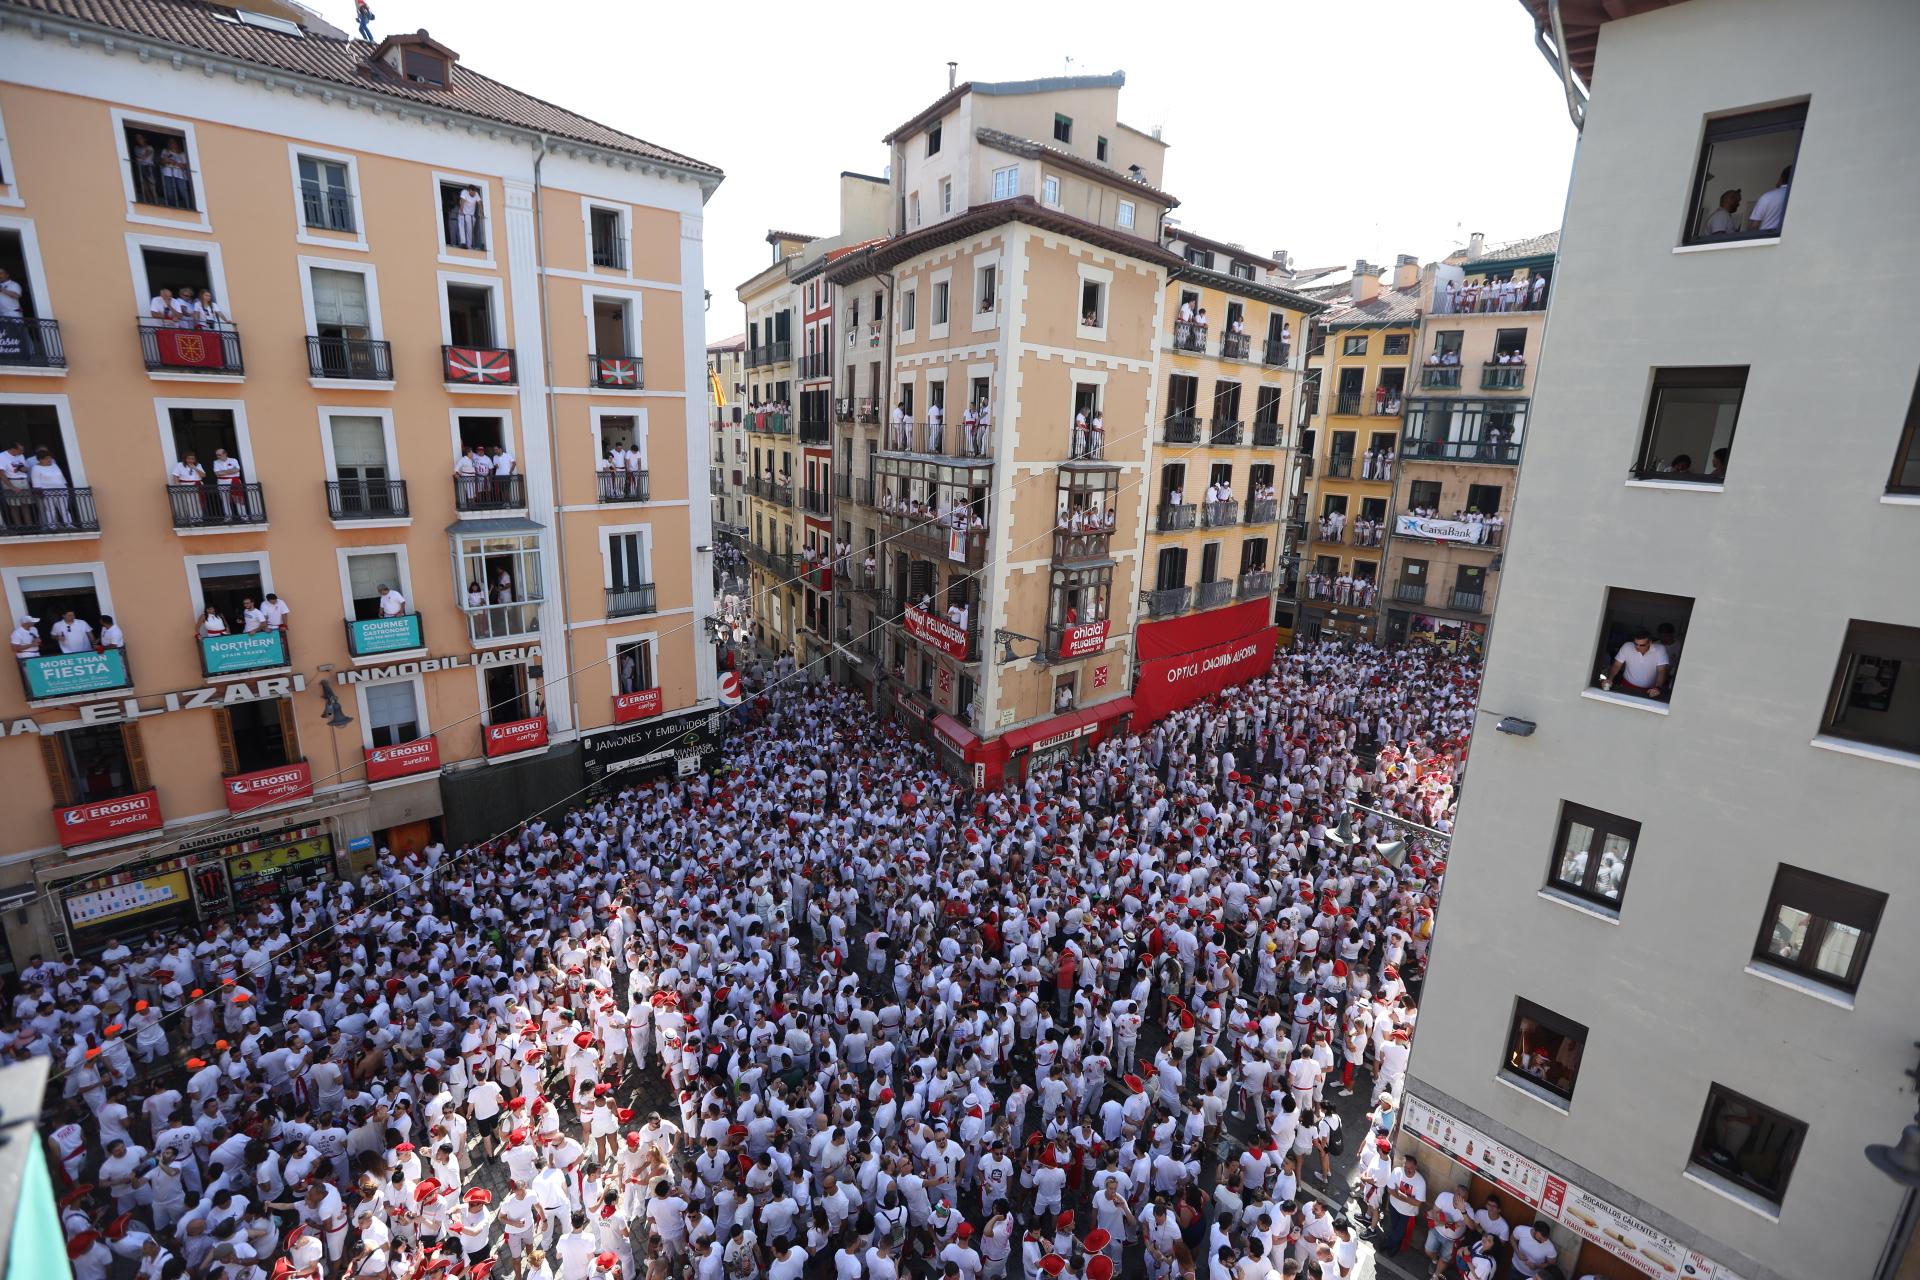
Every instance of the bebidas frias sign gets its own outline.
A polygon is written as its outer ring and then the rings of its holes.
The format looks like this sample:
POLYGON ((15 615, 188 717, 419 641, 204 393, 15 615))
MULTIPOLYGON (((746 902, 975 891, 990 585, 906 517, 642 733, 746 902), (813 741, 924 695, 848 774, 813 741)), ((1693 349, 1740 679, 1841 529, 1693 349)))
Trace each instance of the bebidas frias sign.
POLYGON ((519 662, 538 657, 541 651, 538 644, 417 659, 380 666, 345 669, 335 672, 333 678, 342 684, 368 683, 472 666, 482 668, 519 662))

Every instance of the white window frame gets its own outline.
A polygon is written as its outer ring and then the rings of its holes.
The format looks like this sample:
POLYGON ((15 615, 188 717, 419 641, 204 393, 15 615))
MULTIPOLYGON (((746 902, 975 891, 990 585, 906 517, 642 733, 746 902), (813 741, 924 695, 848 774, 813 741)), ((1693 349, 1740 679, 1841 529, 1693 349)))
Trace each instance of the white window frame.
POLYGON ((1106 342, 1114 303, 1113 292, 1115 272, 1080 261, 1077 266, 1077 285, 1073 299, 1075 329, 1077 338, 1106 342), (1097 326, 1086 326, 1080 306, 1085 287, 1089 283, 1098 284, 1102 290, 1101 323, 1097 326))
MULTIPOLYGON (((358 555, 391 554, 396 556, 400 580, 399 589, 413 613, 418 614, 422 611, 413 591, 407 543, 342 546, 335 549, 342 619, 348 622, 347 603, 353 598, 347 558, 358 555)), ((400 660, 407 655, 426 652, 424 645, 420 648, 353 659, 356 664, 382 664, 400 660)))
MULTIPOLYGON (((486 684, 490 673, 508 667, 520 667, 525 669, 524 681, 528 703, 538 705, 538 714, 527 718, 546 718, 548 709, 544 683, 537 683, 531 669, 539 660, 537 656, 526 656, 513 661, 474 665, 472 673, 476 695, 477 720, 482 740, 482 760, 497 759, 485 755, 485 735, 491 711, 486 684)), ((545 751, 545 746, 530 750, 545 751)), ((528 752, 515 752, 516 757, 528 752)))
POLYGON ((494 267, 496 263, 495 238, 497 227, 493 217, 493 205, 491 181, 483 176, 447 171, 434 170, 429 174, 432 217, 435 221, 439 263, 457 267, 494 267), (481 216, 486 228, 486 247, 484 251, 462 250, 448 244, 446 220, 440 201, 442 184, 472 185, 479 189, 482 198, 481 216))
MULTIPOLYGON (((583 314, 586 324, 586 346, 589 355, 618 354, 644 359, 643 322, 644 291, 639 289, 604 287, 596 283, 588 285, 581 290, 583 314), (597 352, 593 308, 596 300, 620 301, 626 305, 626 339, 629 350, 617 353, 597 352)), ((596 395, 610 391, 616 394, 644 394, 644 390, 622 391, 618 389, 592 388, 596 395)))
MULTIPOLYGON (((198 570, 201 564, 248 560, 254 560, 258 566, 262 596, 278 591, 274 585, 268 551, 262 550, 186 556, 182 560, 188 584, 188 594, 193 603, 193 613, 196 618, 205 611, 206 604, 202 582, 198 570)), ((229 628, 237 634, 241 629, 238 620, 229 618, 229 628)))
POLYGON ((953 211, 953 179, 949 177, 939 178, 937 190, 939 194, 940 211, 942 215, 950 215, 953 211))
MULTIPOLYGON (((153 401, 157 433, 162 456, 161 476, 168 476, 173 465, 179 460, 175 453, 169 411, 176 408, 223 411, 231 413, 244 483, 259 483, 262 477, 256 468, 248 423, 246 402, 241 398, 189 398, 155 397, 153 401)), ((257 530, 263 526, 257 524, 251 527, 257 530)))
MULTIPOLYGON (((66 394, 41 395, 29 393, 8 392, 0 394, 0 405, 42 406, 51 405, 54 409, 66 456, 69 486, 76 488, 87 487, 84 462, 81 453, 69 398, 66 394)), ((12 441, 0 441, 0 449, 10 445, 12 441)))
MULTIPOLYGON (((404 480, 400 465, 393 409, 378 407, 339 405, 318 406, 317 415, 324 469, 323 482, 330 482, 337 478, 334 445, 331 429, 331 419, 336 416, 369 417, 380 420, 387 459, 388 476, 390 480, 404 480)), ((414 523, 411 516, 380 520, 364 520, 332 521, 335 528, 362 528, 407 527, 414 523)))
POLYGON ((971 330, 976 331, 989 330, 998 327, 1001 306, 1004 295, 1004 283, 1000 273, 1001 255, 997 252, 976 256, 972 260, 974 285, 969 305, 972 313, 971 330), (989 268, 994 274, 994 308, 986 311, 980 310, 980 274, 989 268))
MULTIPOLYGON (((132 111, 115 107, 110 109, 110 119, 125 201, 125 218, 127 222, 184 230, 212 231, 200 151, 193 122, 144 111, 132 111), (185 142, 190 173, 193 177, 198 219, 167 218, 141 212, 153 207, 136 202, 127 134, 128 126, 180 134, 185 142)), ((142 299, 139 315, 144 315, 146 299, 142 299)))
MULTIPOLYGON (((317 334, 317 318, 310 271, 317 268, 358 274, 363 277, 369 312, 369 339, 376 341, 385 340, 376 264, 370 261, 346 260, 301 254, 297 259, 305 332, 309 336, 317 334)), ((378 389, 392 389, 393 380, 366 380, 315 378, 310 376, 309 383, 316 388, 334 387, 378 389)))
POLYGON ((918 318, 918 290, 916 281, 915 286, 901 290, 901 301, 894 308, 898 334, 903 338, 911 338, 915 337, 918 318))
POLYGON ((293 214, 297 241, 302 244, 368 252, 362 188, 355 155, 289 142, 288 151, 294 205, 293 214), (354 230, 351 234, 311 228, 305 223, 299 160, 303 157, 343 165, 347 170, 349 193, 353 214, 354 230))
MULTIPOLYGON (((598 544, 602 570, 602 590, 612 589, 612 572, 611 541, 615 537, 637 534, 641 535, 642 560, 648 581, 657 583, 652 526, 650 522, 629 524, 601 526, 598 530, 598 544)), ((649 618, 653 615, 637 615, 649 618)))
POLYGON ((947 338, 950 334, 954 301, 952 282, 953 270, 949 267, 930 273, 926 279, 929 308, 927 336, 931 339, 947 338), (936 289, 943 285, 947 290, 946 319, 936 322, 932 305, 936 289))
POLYGON ((991 191, 994 201, 1014 198, 1019 195, 1019 180, 1020 166, 1016 165, 997 167, 992 172, 991 179, 992 183, 991 191), (1006 174, 1006 189, 1002 191, 1002 179, 1006 174))
POLYGON ((922 213, 920 195, 918 191, 909 194, 908 200, 909 212, 908 223, 909 227, 919 227, 922 223, 922 213))
MULTIPOLYGON (((118 619, 120 615, 113 605, 105 561, 22 565, 0 569, 0 584, 4 589, 10 617, 17 618, 26 613, 24 594, 20 584, 21 578, 51 576, 70 573, 88 573, 92 578, 100 612, 118 619)), ((156 644, 165 643, 156 637, 156 644)))
MULTIPOLYGON (((505 293, 507 284, 498 276, 476 275, 461 272, 439 271, 437 275, 436 300, 439 313, 441 346, 452 346, 448 285, 455 284, 487 289, 490 300, 489 305, 495 341, 510 336, 506 323, 505 293)), ((445 383, 445 370, 442 368, 442 381, 449 391, 459 394, 497 394, 518 396, 520 387, 445 383)), ((514 344, 510 343, 492 349, 511 349, 514 344)))
POLYGON ((598 200, 590 196, 582 196, 581 203, 585 257, 584 261, 586 272, 592 276, 631 279, 633 275, 632 230, 631 207, 608 200, 598 200), (614 213, 618 222, 618 234, 622 237, 624 245, 624 265, 619 268, 600 266, 593 261, 592 215, 596 211, 614 213))
MULTIPOLYGON (((430 726, 424 676, 412 675, 377 681, 356 682, 352 686, 356 699, 363 751, 373 751, 371 718, 365 694, 370 687, 405 684, 412 685, 421 738, 433 737, 433 731, 430 726)), ((408 776, 393 781, 414 782, 437 776, 439 770, 428 773, 408 776)), ((380 655, 375 661, 385 660, 389 655, 380 655)), ((373 787, 377 788, 384 784, 374 782, 373 787)))
MULTIPOLYGON (((642 472, 650 472, 650 455, 648 443, 648 417, 646 408, 637 407, 630 409, 615 407, 592 406, 589 411, 589 441, 596 470, 603 455, 601 448, 601 422, 608 417, 624 417, 634 419, 634 437, 642 457, 642 472)), ((642 505, 637 504, 598 504, 603 505, 642 505)))
MULTIPOLYGON (((216 293, 216 304, 238 326, 240 322, 233 305, 225 274, 221 246, 217 241, 185 239, 129 231, 125 236, 132 288, 135 296, 134 314, 139 324, 149 322, 148 307, 155 293, 148 278, 142 250, 149 249, 202 256, 207 260, 207 272, 216 293)), ((149 371, 148 378, 158 381, 228 382, 237 383, 244 381, 244 374, 229 375, 194 372, 149 371)))
POLYGON ((461 453, 460 438, 460 421, 464 416, 501 418, 506 443, 515 460, 516 474, 525 474, 525 459, 518 441, 513 412, 506 409, 495 411, 465 407, 458 407, 449 409, 450 450, 448 457, 447 473, 450 477, 461 453))
POLYGON ((3 113, 0 113, 0 206, 13 207, 24 207, 26 202, 21 193, 21 185, 11 152, 3 113))
POLYGON ((1060 179, 1053 175, 1042 175, 1042 203, 1050 207, 1057 208, 1061 207, 1061 186, 1060 179))
POLYGON ((1124 229, 1135 229, 1137 218, 1137 207, 1134 201, 1121 200, 1118 205, 1117 216, 1117 225, 1124 229))
MULTIPOLYGON (((58 319, 52 300, 51 282, 42 260, 34 219, 24 217, 0 216, 0 230, 16 232, 20 237, 22 256, 29 274, 38 318, 51 320, 58 319)), ((23 366, 8 366, 8 376, 23 374, 53 374, 64 376, 66 370, 41 370, 23 366)), ((139 314, 144 318, 147 303, 142 301, 139 314)), ((4 156, 0 154, 0 163, 4 163, 4 156)), ((10 203, 0 199, 0 204, 10 203)))
POLYGON ((663 711, 665 711, 661 635, 657 629, 656 619, 651 616, 643 616, 641 620, 647 621, 650 625, 646 631, 610 636, 605 639, 605 658, 611 696, 619 696, 618 652, 622 648, 637 644, 643 645, 651 651, 651 665, 657 682, 653 687, 663 690, 663 711))

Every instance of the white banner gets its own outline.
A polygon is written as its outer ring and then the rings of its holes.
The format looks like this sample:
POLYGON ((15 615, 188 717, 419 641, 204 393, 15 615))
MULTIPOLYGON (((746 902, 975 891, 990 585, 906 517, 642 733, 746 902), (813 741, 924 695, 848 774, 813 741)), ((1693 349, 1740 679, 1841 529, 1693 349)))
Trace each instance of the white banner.
POLYGON ((1485 534, 1485 525, 1463 521, 1428 518, 1410 515, 1401 515, 1396 519, 1395 530, 1396 535, 1417 537, 1437 540, 1476 543, 1483 541, 1485 534))

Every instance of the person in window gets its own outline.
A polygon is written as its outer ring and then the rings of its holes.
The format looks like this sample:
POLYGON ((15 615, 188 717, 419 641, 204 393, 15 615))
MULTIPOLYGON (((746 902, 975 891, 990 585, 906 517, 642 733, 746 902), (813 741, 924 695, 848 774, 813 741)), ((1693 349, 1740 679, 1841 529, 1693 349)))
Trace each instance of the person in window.
POLYGON ((197 327, 216 330, 228 328, 231 324, 230 319, 215 299, 210 289, 204 287, 199 290, 194 319, 197 327))
POLYGON ((1700 238, 1723 238, 1741 230, 1741 223, 1737 215, 1738 209, 1743 200, 1743 191, 1737 187, 1722 191, 1716 208, 1708 214, 1700 230, 1700 238))
POLYGON ((502 498, 506 499, 511 497, 511 483, 509 479, 514 473, 517 460, 503 445, 494 445, 489 452, 493 481, 502 498))
POLYGON ((179 302, 170 288, 161 288, 149 303, 149 317, 151 322, 160 327, 177 327, 180 317, 179 302))
POLYGON ((1191 300, 1182 298, 1176 317, 1176 347, 1188 347, 1192 345, 1195 310, 1191 300))
POLYGON ((1087 415, 1084 410, 1076 412, 1073 422, 1070 453, 1070 457, 1077 459, 1088 457, 1087 415))
POLYGON ((402 616, 407 610, 407 600, 401 593, 382 582, 377 588, 378 605, 381 617, 388 618, 402 616))
POLYGON ((1730 451, 1726 446, 1715 449, 1710 456, 1710 466, 1707 476, 1714 481, 1724 481, 1730 451))
POLYGON ((61 653, 73 654, 91 651, 94 647, 94 628, 72 610, 67 610, 51 627, 52 636, 61 653))
POLYGON ((0 507, 4 512, 5 525, 19 529, 33 523, 31 488, 29 480, 31 465, 22 443, 16 441, 0 454, 0 507))
POLYGON ((216 606, 210 604, 205 607, 196 625, 196 637, 200 639, 211 637, 223 636, 229 633, 228 624, 216 606))
POLYGON ((178 291, 175 308, 174 327, 186 329, 205 328, 204 309, 196 290, 189 286, 184 286, 178 291))
POLYGON ((627 450, 624 459, 624 481, 625 491, 630 500, 641 500, 644 465, 643 455, 635 445, 627 450))
POLYGON ((491 618, 486 610, 487 596, 477 580, 470 580, 466 592, 465 603, 477 635, 482 639, 491 636, 491 618))
POLYGON ((1667 649, 1655 641, 1649 631, 1643 627, 1635 630, 1627 643, 1621 646, 1601 683, 1603 689, 1619 688, 1623 692, 1655 699, 1663 698, 1671 663, 1667 649))
POLYGON ((1765 193, 1755 202, 1746 222, 1746 230, 1751 233, 1777 232, 1781 227, 1788 198, 1794 166, 1788 165, 1782 172, 1777 186, 1765 193))
POLYGON ((474 235, 482 203, 481 193, 475 185, 468 184, 459 191, 453 217, 453 242, 456 247, 471 249, 475 248, 474 235))
POLYGON ((22 614, 17 617, 16 624, 10 636, 10 644, 15 657, 21 659, 40 656, 42 637, 37 628, 38 618, 32 615, 22 614))
POLYGON ((221 503, 223 516, 230 523, 236 520, 247 523, 250 519, 239 460, 229 457, 224 448, 216 448, 211 469, 213 481, 221 503))
POLYGON ((265 614, 251 597, 243 597, 241 616, 243 634, 252 634, 267 630, 267 622, 265 614))
POLYGON ((43 447, 37 450, 29 472, 29 482, 39 506, 41 522, 44 527, 69 528, 73 525, 70 488, 67 477, 48 449, 43 447))
POLYGON ((134 133, 132 140, 131 156, 135 173, 136 199, 140 203, 157 204, 161 202, 160 174, 157 151, 143 133, 134 133))
POLYGON ((112 649, 124 649, 125 645, 124 633, 118 626, 112 615, 102 614, 100 621, 100 628, 95 647, 101 651, 112 649))
POLYGON ((163 146, 159 158, 164 203, 173 208, 188 209, 193 207, 188 158, 180 139, 169 138, 163 146))
POLYGON ((268 592, 261 603, 261 611, 264 616, 267 629, 281 631, 286 629, 291 610, 274 592, 268 592))

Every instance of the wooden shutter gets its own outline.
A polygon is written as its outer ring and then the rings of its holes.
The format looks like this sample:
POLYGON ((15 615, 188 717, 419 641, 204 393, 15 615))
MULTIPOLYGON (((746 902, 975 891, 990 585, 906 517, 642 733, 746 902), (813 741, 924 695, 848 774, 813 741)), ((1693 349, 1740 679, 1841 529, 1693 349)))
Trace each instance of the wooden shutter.
POLYGON ((122 744, 132 785, 138 792, 150 789, 151 785, 141 732, 137 723, 128 723, 121 726, 122 744))
POLYGON ((223 775, 233 775, 240 771, 229 712, 223 708, 216 711, 214 722, 216 726, 217 741, 221 759, 223 775))
POLYGON ((54 734, 42 734, 39 740, 44 764, 55 804, 64 807, 73 803, 72 784, 64 752, 54 734))
POLYGON ((291 697, 276 699, 283 741, 283 748, 288 764, 304 759, 299 744, 294 702, 291 697))

